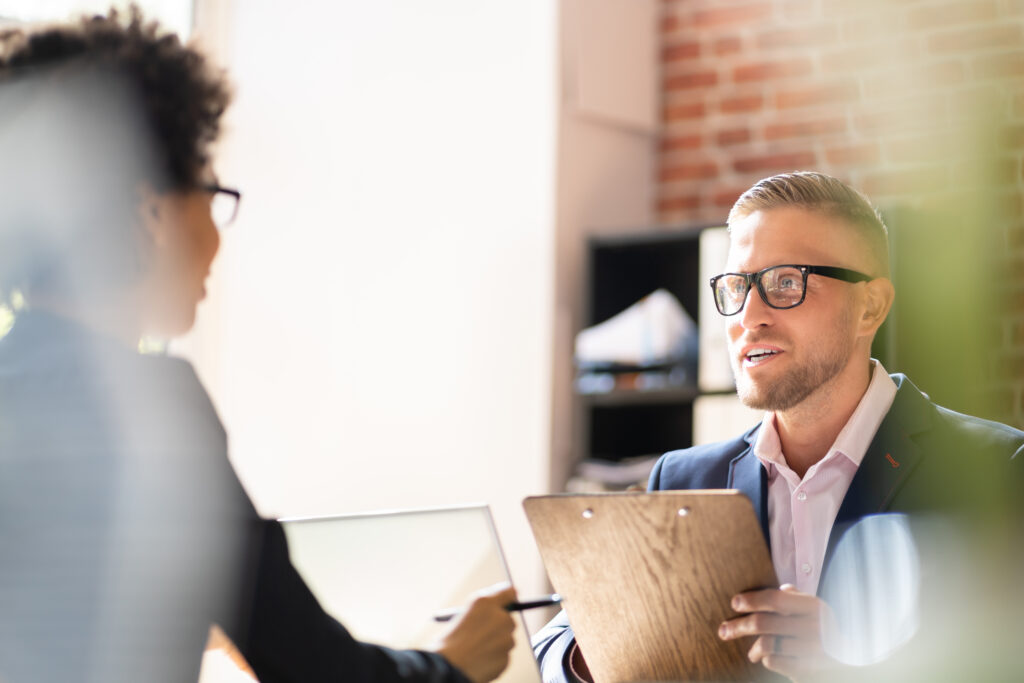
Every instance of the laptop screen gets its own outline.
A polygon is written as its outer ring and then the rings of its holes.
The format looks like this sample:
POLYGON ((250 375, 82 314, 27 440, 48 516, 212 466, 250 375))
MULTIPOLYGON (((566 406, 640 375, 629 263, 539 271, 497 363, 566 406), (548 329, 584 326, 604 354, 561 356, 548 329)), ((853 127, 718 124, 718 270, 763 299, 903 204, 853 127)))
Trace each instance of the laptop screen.
MULTIPOLYGON (((344 624, 357 639, 398 648, 427 648, 449 627, 433 621, 432 615, 447 608, 465 606, 476 591, 510 579, 489 509, 482 506, 397 511, 311 518, 291 518, 281 520, 288 538, 291 560, 325 610, 344 624)), ((539 675, 522 618, 516 617, 516 641, 509 667, 497 681, 539 681, 539 675)))

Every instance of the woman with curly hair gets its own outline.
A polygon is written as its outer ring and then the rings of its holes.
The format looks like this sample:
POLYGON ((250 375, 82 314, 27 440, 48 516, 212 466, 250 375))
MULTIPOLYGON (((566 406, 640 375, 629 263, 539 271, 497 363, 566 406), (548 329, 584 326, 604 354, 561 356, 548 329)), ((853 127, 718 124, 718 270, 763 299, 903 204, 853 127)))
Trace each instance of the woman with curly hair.
POLYGON ((223 79, 194 51, 132 9, 70 24, 6 33, 0 39, 0 297, 17 309, 13 329, 0 340, 0 681, 195 681, 210 624, 219 624, 242 652, 261 681, 488 681, 506 666, 514 623, 504 607, 515 598, 511 588, 478 597, 433 651, 398 651, 357 641, 319 606, 291 564, 280 525, 259 518, 228 463, 226 435, 207 394, 186 360, 136 353, 144 334, 170 338, 190 329, 220 242, 210 203, 228 201, 230 219, 241 193, 218 183, 208 152, 230 98, 223 79))

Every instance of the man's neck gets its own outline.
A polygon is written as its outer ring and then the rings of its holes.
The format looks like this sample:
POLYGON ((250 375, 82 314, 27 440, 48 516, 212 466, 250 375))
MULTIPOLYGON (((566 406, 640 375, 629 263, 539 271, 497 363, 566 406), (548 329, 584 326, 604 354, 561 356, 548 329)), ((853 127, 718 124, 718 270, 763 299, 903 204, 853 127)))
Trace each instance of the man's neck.
POLYGON ((870 384, 873 368, 871 362, 862 363, 856 362, 826 384, 820 387, 799 405, 787 410, 775 412, 775 424, 779 437, 783 454, 788 465, 802 479, 808 470, 825 456, 856 409, 870 384))

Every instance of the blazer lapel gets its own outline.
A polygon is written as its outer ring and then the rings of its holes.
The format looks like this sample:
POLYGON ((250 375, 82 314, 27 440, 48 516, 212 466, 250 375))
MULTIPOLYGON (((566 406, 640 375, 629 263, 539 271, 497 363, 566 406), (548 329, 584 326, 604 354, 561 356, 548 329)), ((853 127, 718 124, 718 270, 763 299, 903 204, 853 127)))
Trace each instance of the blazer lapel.
POLYGON ((829 537, 825 558, 826 567, 835 545, 847 528, 864 516, 888 511, 894 497, 919 464, 922 452, 910 437, 927 429, 930 425, 929 409, 931 405, 927 398, 902 374, 892 375, 898 387, 893 404, 870 445, 855 475, 840 507, 829 537))
POLYGON ((753 451, 753 446, 760 424, 746 433, 743 438, 748 443, 747 448, 743 451, 730 462, 727 487, 739 490, 749 498, 759 519, 765 539, 770 549, 770 540, 767 505, 767 477, 765 469, 753 451))

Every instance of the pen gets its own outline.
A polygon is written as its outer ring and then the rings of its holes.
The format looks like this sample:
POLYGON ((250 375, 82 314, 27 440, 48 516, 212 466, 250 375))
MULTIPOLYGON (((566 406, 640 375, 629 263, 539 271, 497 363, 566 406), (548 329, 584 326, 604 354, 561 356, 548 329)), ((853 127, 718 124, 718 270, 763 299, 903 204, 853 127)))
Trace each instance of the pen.
MULTIPOLYGON (((555 605, 559 604, 563 598, 558 594, 551 594, 546 596, 524 601, 513 602, 505 606, 505 609, 510 612, 517 612, 530 609, 555 605)), ((462 613, 465 608, 452 608, 436 613, 433 617, 435 621, 442 622, 448 621, 462 613)))

